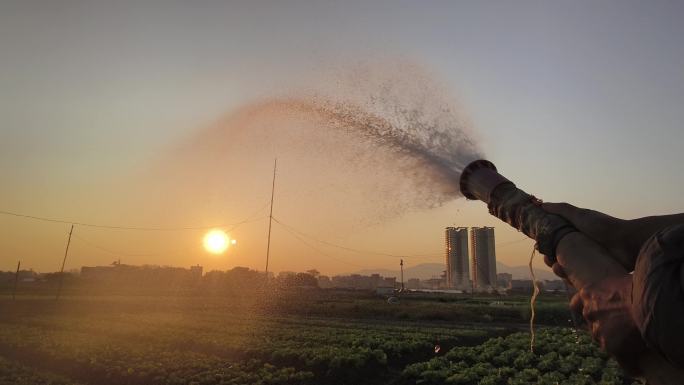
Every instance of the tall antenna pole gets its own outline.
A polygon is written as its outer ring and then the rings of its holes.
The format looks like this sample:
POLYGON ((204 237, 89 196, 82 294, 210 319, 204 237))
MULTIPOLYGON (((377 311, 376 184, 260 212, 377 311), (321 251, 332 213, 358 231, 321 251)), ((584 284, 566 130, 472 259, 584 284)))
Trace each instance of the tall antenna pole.
POLYGON ((12 299, 15 300, 18 283, 20 267, 21 262, 19 260, 18 262, 17 269, 16 269, 14 286, 13 291, 12 299))
POLYGON ((276 175, 277 161, 277 157, 274 161, 273 178, 272 187, 272 191, 270 205, 269 223, 268 234, 267 246, 266 259, 265 271, 266 275, 266 279, 268 282, 268 270, 270 251, 271 231, 272 227, 273 213, 274 193, 276 175))
POLYGON ((58 289, 56 295, 55 300, 58 300, 60 296, 64 278, 64 270, 65 264, 68 254, 68 252, 72 235, 74 227, 73 223, 71 227, 69 234, 64 256, 63 261, 60 272, 60 277, 58 289))
POLYGON ((401 292, 405 291, 404 290, 404 279, 403 264, 403 259, 400 260, 401 278, 401 292))

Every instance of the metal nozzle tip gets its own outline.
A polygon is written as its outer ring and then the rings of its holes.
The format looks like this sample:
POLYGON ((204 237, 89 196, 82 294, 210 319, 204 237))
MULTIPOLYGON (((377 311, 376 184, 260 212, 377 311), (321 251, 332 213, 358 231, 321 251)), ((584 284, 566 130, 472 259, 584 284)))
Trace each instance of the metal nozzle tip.
POLYGON ((482 168, 487 168, 491 169, 496 172, 497 172, 495 165, 491 162, 484 159, 479 159, 481 160, 476 160, 467 165, 463 170, 460 177, 460 190, 464 197, 471 200, 479 199, 471 193, 468 187, 470 185, 468 180, 471 174, 475 171, 482 168))

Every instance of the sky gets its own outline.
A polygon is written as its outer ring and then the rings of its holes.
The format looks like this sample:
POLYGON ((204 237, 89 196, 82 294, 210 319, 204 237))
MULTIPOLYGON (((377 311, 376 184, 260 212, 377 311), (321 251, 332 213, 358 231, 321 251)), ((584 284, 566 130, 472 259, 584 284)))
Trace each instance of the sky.
MULTIPOLYGON (((375 69, 389 63, 410 63, 421 68, 452 97, 485 156, 520 187, 547 201, 566 201, 626 218, 684 211, 684 183, 681 179, 684 108, 684 44, 684 5, 680 2, 598 1, 551 2, 531 1, 344 1, 202 1, 193 3, 168 1, 0 1, 0 210, 95 224, 166 228, 223 226, 238 243, 221 256, 207 254, 200 243, 205 230, 161 231, 108 230, 76 225, 66 269, 107 264, 119 258, 125 263, 185 266, 200 264, 208 270, 247 266, 261 271, 264 267, 273 158, 280 158, 273 216, 281 221, 273 225, 270 268, 275 271, 317 269, 329 275, 371 268, 395 268, 401 255, 409 265, 443 261, 444 226, 496 226, 497 260, 512 266, 527 263, 533 243, 488 214, 485 204, 457 199, 434 208, 412 207, 385 215, 373 209, 383 193, 371 198, 374 163, 348 165, 344 159, 321 149, 312 159, 309 145, 333 140, 322 133, 258 149, 255 142, 274 139, 260 125, 277 125, 279 138, 299 129, 300 121, 248 123, 239 142, 230 131, 219 137, 237 149, 225 157, 198 163, 187 157, 204 153, 197 145, 206 133, 237 126, 241 110, 257 101, 337 80, 327 74, 368 63, 375 69)), ((0 215, 0 270, 12 270, 17 264, 40 271, 59 270, 70 225, 0 215)))

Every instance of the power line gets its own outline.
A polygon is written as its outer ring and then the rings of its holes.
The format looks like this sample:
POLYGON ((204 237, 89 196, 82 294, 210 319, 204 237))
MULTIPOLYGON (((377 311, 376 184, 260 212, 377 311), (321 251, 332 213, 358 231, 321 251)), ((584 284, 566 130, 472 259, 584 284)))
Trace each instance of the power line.
MULTIPOLYGON (((387 253, 356 249, 322 240, 305 233, 297 229, 290 225, 286 224, 274 217, 273 216, 273 221, 295 233, 299 234, 301 236, 316 242, 340 249, 362 254, 372 254, 396 258, 422 258, 439 257, 444 256, 444 252, 434 253, 428 253, 408 255, 399 255, 387 253)), ((503 247, 530 239, 525 237, 520 239, 516 240, 499 243, 496 244, 497 247, 503 247)))
MULTIPOLYGON (((306 241, 298 235, 292 230, 288 228, 283 226, 283 229, 296 239, 303 243, 305 245, 322 255, 333 260, 352 266, 359 268, 364 268, 364 266, 352 263, 345 260, 334 257, 324 252, 318 248, 312 245, 306 241)), ((273 220, 282 225, 282 223, 279 223, 274 217, 273 220)))
MULTIPOLYGON (((109 225, 83 222, 37 216, 24 214, 8 211, 0 210, 0 215, 10 216, 46 222, 74 225, 86 227, 119 230, 152 231, 172 231, 205 230, 213 228, 219 228, 239 225, 247 222, 250 219, 239 222, 219 225, 208 226, 184 227, 145 227, 137 226, 109 225)), ((268 202, 255 213, 257 214, 267 207, 268 202)))
POLYGON ((336 244, 326 241, 318 239, 312 236, 302 232, 291 226, 286 224, 274 217, 273 220, 277 223, 291 231, 298 233, 300 236, 305 237, 313 241, 333 247, 340 249, 349 251, 360 254, 372 254, 396 258, 428 257, 439 256, 443 256, 443 253, 438 254, 427 254, 405 255, 398 255, 386 253, 365 250, 361 250, 348 247, 336 244))
POLYGON ((143 257, 158 256, 162 253, 144 254, 131 254, 120 252, 115 251, 101 246, 94 243, 80 236, 72 235, 77 239, 81 241, 84 244, 90 247, 113 256, 136 257, 143 257))
MULTIPOLYGON (((165 252, 155 253, 137 254, 133 254, 116 251, 108 248, 103 247, 83 237, 74 234, 73 237, 77 238, 83 243, 93 248, 114 256, 137 257, 147 257, 167 255, 181 255, 181 253, 165 252)), ((250 218, 237 224, 226 230, 226 231, 231 232, 238 228, 240 225, 253 222, 259 221, 268 218, 268 216, 263 216, 256 218, 250 218)))

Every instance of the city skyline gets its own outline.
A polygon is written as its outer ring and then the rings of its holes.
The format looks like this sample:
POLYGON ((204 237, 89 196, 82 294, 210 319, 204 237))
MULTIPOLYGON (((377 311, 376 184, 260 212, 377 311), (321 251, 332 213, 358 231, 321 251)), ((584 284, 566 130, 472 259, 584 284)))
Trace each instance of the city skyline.
POLYGON ((492 290, 497 288, 497 271, 496 248, 494 227, 449 227, 445 229, 446 261, 446 284, 449 288, 467 291, 480 290, 492 290))
MULTIPOLYGON (((466 230, 465 235, 465 243, 458 243, 464 246, 465 254, 458 254, 460 260, 463 268, 463 278, 467 284, 467 288, 470 288, 470 279, 472 260, 472 256, 470 246, 471 238, 466 230), (465 265, 459 256, 465 255, 465 265)), ((104 263, 104 266, 119 264, 125 265, 136 260, 135 256, 120 255, 108 253, 109 258, 100 258, 99 260, 104 263)), ((363 270, 373 270, 371 269, 386 270, 398 266, 398 261, 393 259, 386 264, 360 269, 363 270)), ((37 269, 33 266, 26 265, 26 263, 22 263, 21 268, 42 273, 50 273, 59 271, 59 267, 53 270, 48 269, 46 270, 37 269)), ((133 263, 133 265, 146 266, 144 265, 166 267, 183 267, 184 265, 145 263, 139 264, 133 263)), ((413 267, 433 263, 435 263, 431 261, 414 260, 413 263, 407 263, 406 267, 413 267)), ((75 266, 65 269, 65 271, 74 271, 88 266, 88 264, 80 266, 75 266)), ((339 272, 341 274, 352 274, 359 270, 350 269, 339 272)), ((273 271, 269 269, 271 273, 288 272, 296 271, 291 269, 285 269, 273 271)), ((448 257, 446 259, 442 258, 442 262, 447 261, 445 264, 445 271, 448 270, 448 257)), ((476 225, 469 227, 456 227, 456 229, 461 229, 478 228, 476 225)), ((56 264, 62 260, 63 255, 54 260, 56 264)), ((455 227, 446 227, 447 232, 455 227)), ((308 270, 317 268, 313 264, 308 270)), ((526 241, 526 239, 520 239, 519 242, 526 241)), ((447 255, 449 254, 447 241, 447 255)), ((404 256, 403 258, 409 258, 412 256, 404 256)), ((253 269, 259 272, 259 268, 253 269)), ((236 267, 247 267, 245 266, 233 266, 236 267)), ((440 260, 437 257, 435 261, 440 260)), ((515 265, 519 267, 524 265, 515 265)), ((397 257, 402 257, 398 254, 397 257)), ((69 262, 69 257, 66 261, 69 262)), ((11 272, 11 269, 6 270, 11 272)), ((341 247, 345 246, 335 245, 341 247)))
MULTIPOLYGON (((201 265, 195 265, 187 267, 148 265, 131 265, 116 261, 106 266, 83 266, 79 269, 74 269, 64 274, 65 280, 73 283, 75 279, 82 283, 107 285, 114 290, 119 283, 123 289, 128 285, 136 286, 142 284, 165 285, 170 290, 174 290, 173 286, 182 286, 195 283, 202 278, 212 279, 218 275, 229 273, 264 278, 265 273, 239 266, 228 270, 215 270, 205 271, 201 265)), ((309 276, 315 278, 320 288, 351 288, 360 289, 393 288, 400 291, 402 287, 400 275, 391 273, 364 273, 358 272, 333 275, 321 274, 316 268, 302 272, 291 271, 269 272, 269 280, 289 280, 294 277, 309 276)), ((403 288, 414 290, 445 290, 452 293, 471 292, 470 287, 464 289, 450 286, 445 275, 434 274, 430 276, 412 277, 405 279, 403 288)), ((28 269, 20 269, 15 272, 1 272, 3 284, 16 281, 21 282, 23 286, 52 283, 60 279, 61 275, 55 272, 41 273, 28 269)), ((528 272, 525 277, 505 272, 497 274, 497 287, 484 287, 477 291, 491 292, 493 290, 517 290, 531 287, 531 277, 528 272)), ((538 278, 538 282, 544 283, 551 290, 563 290, 564 286, 559 278, 554 276, 538 278)))

